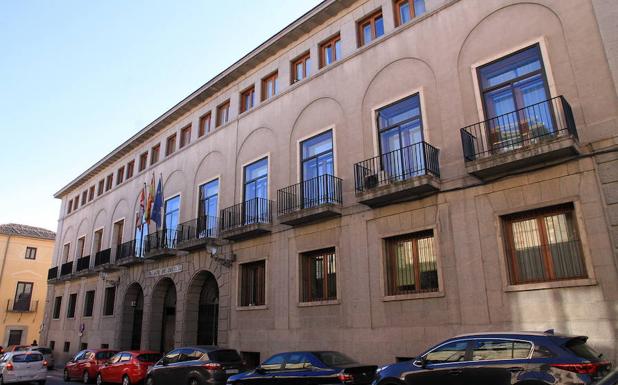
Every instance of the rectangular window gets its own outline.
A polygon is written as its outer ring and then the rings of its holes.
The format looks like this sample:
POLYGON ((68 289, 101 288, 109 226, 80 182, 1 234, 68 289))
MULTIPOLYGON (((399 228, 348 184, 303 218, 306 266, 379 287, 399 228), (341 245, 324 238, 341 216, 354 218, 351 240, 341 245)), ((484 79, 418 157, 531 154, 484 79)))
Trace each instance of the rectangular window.
POLYGON ((86 204, 87 202, 87 194, 88 194, 87 190, 86 190, 82 192, 81 200, 81 204, 82 206, 86 204))
POLYGON ((262 79, 261 86, 262 101, 267 100, 278 94, 278 73, 276 70, 275 72, 262 79))
POLYGON ((79 196, 75 196, 73 200, 73 209, 74 211, 78 209, 79 205, 79 196))
MULTIPOLYGON (((116 248, 123 243, 123 242, 124 220, 119 220, 113 224, 112 235, 112 249, 116 248)), ((119 255, 119 253, 116 254, 119 255)))
POLYGON ((59 319, 60 317, 60 313, 61 309, 62 297, 60 296, 56 296, 54 300, 53 316, 52 314, 53 319, 59 319))
POLYGON ((103 229, 99 229, 94 232, 93 239, 92 255, 94 255, 102 249, 103 229))
POLYGON ((64 343, 63 352, 69 352, 70 348, 70 343, 69 341, 65 341, 64 343))
POLYGON ((301 180, 303 181, 302 194, 302 200, 303 208, 307 208, 326 203, 335 203, 337 195, 337 190, 334 184, 334 179, 327 177, 334 175, 332 131, 330 130, 303 141, 300 145, 301 159, 301 180))
POLYGON ((23 330, 9 330, 9 334, 7 344, 8 346, 13 345, 21 345, 22 342, 23 330))
POLYGON ((229 115, 230 109, 230 101, 228 100, 223 103, 217 107, 216 126, 218 127, 228 122, 230 117, 229 115))
POLYGON ((67 308, 67 318, 74 318, 75 316, 75 310, 77 298, 77 293, 73 293, 69 295, 69 300, 67 308))
POLYGON ((518 284, 555 281, 571 279, 587 278, 586 271, 572 203, 539 210, 535 210, 503 217, 503 227, 505 235, 509 275, 511 284, 518 284))
POLYGON ((150 164, 152 165, 156 164, 159 160, 160 150, 160 144, 157 144, 151 148, 150 164))
POLYGON ((13 310, 20 311, 29 311, 30 307, 31 299, 32 295, 33 283, 31 282, 18 282, 17 284, 16 291, 14 299, 13 310))
POLYGON ((391 295, 412 294, 438 291, 438 283, 437 260, 434 244, 434 237, 432 231, 412 234, 385 239, 386 257, 386 285, 387 295, 391 295))
POLYGON ((218 221, 217 222, 218 205, 219 180, 216 179, 200 186, 199 191, 199 197, 198 208, 199 212, 198 227, 198 234, 200 238, 207 237, 212 237, 216 236, 218 221))
POLYGON ((67 210, 67 214, 70 214, 71 213, 73 204, 72 199, 68 201, 67 210))
POLYGON ((393 4, 393 8, 395 13, 395 25, 396 27, 404 24, 408 22, 413 18, 421 15, 426 12, 425 4, 425 0, 394 0, 393 4))
POLYGON ((117 185, 121 184, 124 180, 125 172, 125 167, 123 166, 117 170, 116 182, 116 186, 117 185))
POLYGON ((88 201, 89 202, 93 200, 95 195, 95 187, 94 185, 89 188, 88 201))
POLYGON ((249 224, 267 222, 269 213, 268 206, 265 202, 268 197, 268 158, 264 158, 244 167, 244 186, 243 190, 244 204, 244 224, 249 224))
POLYGON ((241 285, 240 306, 258 306, 265 305, 265 260, 255 262, 242 264, 241 265, 241 285))
POLYGON ((181 129, 180 133, 180 137, 179 148, 182 148, 189 144, 191 140, 191 135, 192 127, 193 126, 189 125, 181 129))
POLYGON ((548 100, 550 95, 539 44, 537 44, 478 68, 478 77, 485 115, 490 120, 486 127, 490 148, 495 151, 508 151, 521 147, 532 140, 556 134, 555 116, 552 104, 548 100))
POLYGON ((134 172, 135 161, 133 160, 131 160, 131 161, 127 163, 126 170, 126 178, 127 180, 131 178, 133 176, 134 172))
POLYGON ((174 135, 169 136, 166 141, 166 156, 168 156, 174 153, 176 149, 176 134, 172 134, 174 135))
POLYGON ((199 124, 198 136, 201 137, 210 132, 211 120, 211 113, 209 112, 200 117, 199 124))
POLYGON ((84 306, 83 316, 86 317, 91 317, 93 314, 94 302, 95 296, 95 292, 96 291, 92 290, 90 291, 86 291, 85 295, 84 306))
POLYGON ((70 249, 70 243, 68 243, 63 245, 62 259, 64 264, 65 263, 68 262, 69 255, 70 249))
POLYGON ((241 93, 240 100, 241 100, 240 107, 240 113, 241 113, 245 112, 254 107, 255 97, 255 88, 256 87, 252 86, 247 89, 241 93))
POLYGON ((76 258, 78 259, 83 257, 84 255, 85 237, 80 237, 77 241, 76 254, 76 258))
POLYGON ((292 63, 292 67, 291 71, 292 75, 292 83, 295 83, 301 80, 305 79, 309 77, 311 72, 311 61, 310 54, 311 53, 307 52, 296 59, 292 63))
POLYGON ((423 129, 419 94, 415 94, 377 110, 378 137, 380 148, 382 168, 388 176, 393 181, 406 179, 424 174, 426 169, 423 143, 423 129))
POLYGON ((107 192, 108 191, 112 189, 113 185, 113 174, 109 174, 106 179, 105 191, 107 192))
POLYGON ((82 342, 80 345, 80 350, 84 350, 87 349, 88 345, 88 343, 86 343, 82 342))
POLYGON ((36 259, 37 248, 31 247, 26 247, 25 259, 29 259, 33 260, 36 259))
POLYGON ((320 68, 327 66, 341 59, 342 55, 341 48, 341 41, 340 36, 338 33, 337 35, 324 42, 320 46, 320 68))
POLYGON ((164 229, 166 229, 165 239, 167 247, 174 247, 176 243, 177 230, 179 224, 180 202, 180 196, 176 196, 166 200, 164 204, 164 229))
POLYGON ((381 10, 373 14, 360 21, 357 26, 358 39, 358 43, 359 47, 365 45, 379 37, 384 34, 384 26, 382 14, 381 10))
POLYGON ((138 168, 138 172, 140 172, 146 169, 148 156, 148 152, 145 152, 140 155, 139 160, 138 168))
POLYGON ((113 315, 114 311, 115 296, 115 292, 116 288, 112 286, 113 287, 109 287, 105 288, 104 303, 103 315, 107 316, 112 315, 113 315))
POLYGON ((54 351, 55 349, 55 341, 51 340, 50 342, 49 340, 49 346, 50 350, 54 351))
POLYGON ((104 191, 104 179, 103 179, 98 182, 97 195, 98 196, 102 195, 104 191))
POLYGON ((301 292, 301 302, 323 301, 328 300, 335 300, 337 296, 336 269, 336 261, 335 248, 306 253, 301 254, 301 275, 302 279, 301 292))

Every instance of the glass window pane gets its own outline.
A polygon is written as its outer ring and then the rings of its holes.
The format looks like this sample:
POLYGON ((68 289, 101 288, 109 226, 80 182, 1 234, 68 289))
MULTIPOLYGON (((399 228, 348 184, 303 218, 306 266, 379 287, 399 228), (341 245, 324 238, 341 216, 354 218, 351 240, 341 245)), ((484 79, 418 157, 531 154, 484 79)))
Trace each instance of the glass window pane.
POLYGON ((379 129, 381 129, 392 126, 420 115, 420 102, 418 94, 417 94, 383 108, 378 111, 378 121, 379 129))
POLYGON ((376 37, 379 37, 383 35, 384 34, 384 30, 383 19, 384 18, 380 17, 375 20, 375 33, 376 37))
POLYGON ((309 139, 305 140, 302 144, 302 154, 304 160, 315 155, 328 151, 332 150, 332 132, 330 130, 326 132, 309 139))
POLYGON ((247 182, 263 176, 266 176, 268 171, 268 159, 264 158, 245 167, 245 181, 247 182))
POLYGON ((305 77, 309 77, 311 72, 311 60, 309 57, 305 62, 305 77))
POLYGON ((415 16, 419 16, 425 13, 426 12, 425 1, 426 0, 414 0, 414 6, 415 16))
POLYGON ((534 46, 518 53, 485 66, 480 69, 481 85, 483 89, 488 88, 525 75, 531 72, 539 70, 542 68, 538 46, 534 46))
POLYGON ((439 347, 426 355, 427 362, 432 364, 436 363, 464 361, 467 347, 467 341, 457 341, 439 347))
POLYGON ((372 39, 372 36, 371 29, 372 31, 371 24, 367 24, 362 27, 363 32, 363 40, 364 44, 365 44, 369 43, 372 39))
POLYGON ((399 15, 401 24, 403 24, 407 23, 410 19, 410 9, 408 1, 399 4, 399 15))
POLYGON ((326 65, 331 64, 334 60, 333 56, 331 55, 333 54, 332 50, 332 46, 328 45, 330 46, 325 47, 325 63, 326 65))
POLYGON ((338 60, 341 59, 342 55, 341 48, 341 40, 337 40, 335 43, 335 56, 334 60, 338 60))

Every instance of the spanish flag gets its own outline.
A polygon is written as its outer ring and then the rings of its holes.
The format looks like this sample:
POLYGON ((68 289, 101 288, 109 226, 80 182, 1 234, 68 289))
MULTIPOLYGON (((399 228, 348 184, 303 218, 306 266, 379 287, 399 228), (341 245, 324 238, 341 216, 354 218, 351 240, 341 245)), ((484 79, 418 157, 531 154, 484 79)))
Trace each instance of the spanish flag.
POLYGON ((148 196, 146 204, 145 219, 146 223, 150 223, 152 211, 152 207, 154 202, 155 196, 155 177, 153 172, 151 182, 148 188, 148 196))

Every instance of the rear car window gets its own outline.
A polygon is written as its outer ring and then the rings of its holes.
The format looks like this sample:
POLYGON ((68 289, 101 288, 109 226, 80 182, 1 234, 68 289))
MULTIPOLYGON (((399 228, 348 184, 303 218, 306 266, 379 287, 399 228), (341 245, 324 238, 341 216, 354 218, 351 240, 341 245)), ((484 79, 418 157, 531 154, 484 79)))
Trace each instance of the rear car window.
POLYGON ((241 357, 236 350, 219 350, 215 351, 208 352, 208 356, 211 361, 222 362, 235 362, 242 361, 241 357))
POLYGON ((524 359, 528 357, 532 348, 532 344, 524 341, 498 340, 487 340, 485 339, 481 340, 473 341, 472 361, 485 361, 511 359, 524 359))
POLYGON ((147 354, 141 354, 137 356, 137 359, 141 362, 156 362, 160 359, 162 355, 157 353, 149 353, 147 354))
POLYGON ((27 346, 16 346, 14 349, 14 351, 26 351, 30 348, 27 346))
POLYGON ((314 355, 322 362, 328 366, 332 367, 336 367, 342 365, 346 365, 356 363, 354 360, 348 357, 341 353, 332 351, 326 352, 313 352, 314 355))
POLYGON ((38 351, 43 354, 52 354, 51 349, 47 348, 35 348, 37 349, 32 349, 38 351))
POLYGON ((118 352, 112 351, 105 351, 103 352, 97 352, 95 356, 97 360, 105 360, 110 358, 116 354, 118 352))
POLYGON ((24 354, 14 355, 12 359, 13 363, 30 362, 36 362, 44 360, 42 355, 37 353, 38 354, 24 354))
POLYGON ((601 355, 589 346, 584 339, 577 338, 569 341, 565 344, 566 349, 570 351, 574 354, 579 357, 593 362, 600 361, 601 355))

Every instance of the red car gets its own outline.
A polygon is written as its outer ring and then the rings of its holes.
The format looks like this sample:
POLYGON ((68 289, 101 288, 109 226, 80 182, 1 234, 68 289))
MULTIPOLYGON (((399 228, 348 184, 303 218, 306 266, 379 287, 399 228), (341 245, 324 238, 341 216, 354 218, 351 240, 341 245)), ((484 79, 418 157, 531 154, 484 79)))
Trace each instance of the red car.
POLYGON ((99 367, 99 372, 97 373, 96 380, 97 385, 105 383, 121 383, 125 385, 140 383, 145 379, 148 369, 156 363, 161 357, 160 353, 152 351, 123 351, 115 355, 103 365, 99 367))
POLYGON ((101 365, 102 365, 119 351, 116 350, 102 349, 87 349, 79 352, 68 362, 66 363, 64 371, 64 379, 67 383, 72 379, 82 379, 83 383, 88 383, 95 379, 101 365))

